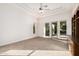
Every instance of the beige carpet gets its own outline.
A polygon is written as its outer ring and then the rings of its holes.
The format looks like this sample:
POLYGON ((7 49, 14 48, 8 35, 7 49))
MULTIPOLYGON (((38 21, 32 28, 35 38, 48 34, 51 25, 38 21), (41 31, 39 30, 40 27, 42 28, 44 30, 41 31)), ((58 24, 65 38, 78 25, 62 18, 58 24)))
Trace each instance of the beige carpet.
MULTIPOLYGON (((12 53, 11 55, 13 54, 13 55, 18 55, 18 50, 20 55, 27 55, 32 50, 38 51, 38 50, 47 50, 47 51, 68 51, 68 44, 67 44, 67 41, 59 40, 59 39, 46 39, 46 38, 40 38, 39 36, 38 38, 28 39, 28 40, 20 41, 21 42, 13 43, 13 44, 9 44, 10 45, 2 46, 0 47, 0 56, 2 54, 8 55, 8 54, 10 55, 9 53, 12 53), (29 50, 29 52, 26 51, 29 50), (25 50, 26 52, 24 52, 25 50), (22 54, 20 54, 21 52, 22 54), (14 52, 13 51, 14 51, 14 52), (22 52, 21 51, 22 51, 22 52), (13 53, 12 52, 13 52, 13 53), (16 54, 15 54, 16 53, 16 54)), ((36 52, 36 53, 39 54, 36 52)))

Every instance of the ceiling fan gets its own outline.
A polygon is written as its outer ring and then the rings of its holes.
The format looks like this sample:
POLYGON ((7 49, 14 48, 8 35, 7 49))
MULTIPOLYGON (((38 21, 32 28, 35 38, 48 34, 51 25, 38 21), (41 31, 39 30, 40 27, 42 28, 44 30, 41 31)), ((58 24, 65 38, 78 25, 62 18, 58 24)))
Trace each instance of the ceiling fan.
POLYGON ((40 7, 39 10, 43 10, 49 6, 47 5, 43 5, 43 3, 40 3, 40 7))
POLYGON ((55 9, 50 9, 48 5, 46 4, 40 3, 39 11, 55 11, 61 9, 61 7, 53 8, 55 9))

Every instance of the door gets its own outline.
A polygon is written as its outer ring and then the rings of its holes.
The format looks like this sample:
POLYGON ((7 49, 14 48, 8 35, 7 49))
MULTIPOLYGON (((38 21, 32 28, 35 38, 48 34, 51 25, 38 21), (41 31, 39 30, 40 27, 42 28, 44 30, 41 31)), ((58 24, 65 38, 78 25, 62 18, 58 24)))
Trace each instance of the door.
POLYGON ((51 25, 51 36, 57 36, 57 22, 52 22, 51 25))
POLYGON ((66 29, 67 31, 66 27, 67 29, 66 22, 66 21, 60 21, 60 35, 66 35, 66 29))
POLYGON ((50 36, 50 24, 49 23, 45 23, 45 36, 48 37, 50 36))

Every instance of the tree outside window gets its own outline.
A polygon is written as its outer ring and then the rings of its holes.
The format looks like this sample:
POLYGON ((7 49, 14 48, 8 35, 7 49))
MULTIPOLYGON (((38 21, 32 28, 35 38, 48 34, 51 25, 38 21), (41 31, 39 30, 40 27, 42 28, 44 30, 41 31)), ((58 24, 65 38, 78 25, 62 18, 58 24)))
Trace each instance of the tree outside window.
POLYGON ((61 21, 60 24, 60 35, 66 35, 66 21, 61 21))
POLYGON ((33 24, 33 34, 35 34, 35 24, 33 24))

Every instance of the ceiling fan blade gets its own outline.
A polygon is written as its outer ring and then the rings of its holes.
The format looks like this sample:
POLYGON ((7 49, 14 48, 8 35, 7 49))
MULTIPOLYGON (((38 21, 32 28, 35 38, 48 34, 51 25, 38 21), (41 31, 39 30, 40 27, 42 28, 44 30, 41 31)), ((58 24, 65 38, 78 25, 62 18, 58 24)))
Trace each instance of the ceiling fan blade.
POLYGON ((40 5, 39 10, 43 10, 43 7, 41 2, 40 5))
POLYGON ((59 8, 51 9, 45 9, 43 10, 53 11, 61 9, 63 7, 57 7, 59 8))

